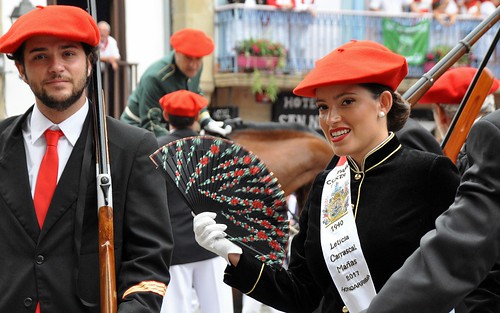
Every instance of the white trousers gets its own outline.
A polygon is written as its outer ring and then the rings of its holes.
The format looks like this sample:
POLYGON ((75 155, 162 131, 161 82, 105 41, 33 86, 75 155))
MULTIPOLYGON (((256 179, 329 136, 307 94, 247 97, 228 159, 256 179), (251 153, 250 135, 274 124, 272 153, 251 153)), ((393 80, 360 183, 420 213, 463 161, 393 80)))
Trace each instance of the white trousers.
POLYGON ((260 313, 265 306, 267 308, 266 312, 277 313, 283 313, 283 312, 267 306, 245 294, 243 294, 242 297, 242 313, 260 313))
POLYGON ((206 260, 184 264, 172 265, 170 268, 171 279, 164 297, 162 306, 161 313, 195 313, 197 309, 195 305, 193 308, 193 302, 196 303, 196 296, 202 313, 233 313, 233 307, 232 288, 223 282, 224 270, 228 264, 221 256, 206 260))

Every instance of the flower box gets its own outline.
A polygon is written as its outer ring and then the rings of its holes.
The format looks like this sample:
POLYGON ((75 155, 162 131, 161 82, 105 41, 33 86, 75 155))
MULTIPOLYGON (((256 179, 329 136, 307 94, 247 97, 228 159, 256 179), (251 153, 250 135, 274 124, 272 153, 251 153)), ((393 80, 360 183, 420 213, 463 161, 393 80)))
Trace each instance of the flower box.
POLYGON ((279 57, 273 56, 247 56, 243 54, 237 55, 237 64, 240 69, 246 70, 251 69, 272 70, 277 67, 279 61, 279 57))

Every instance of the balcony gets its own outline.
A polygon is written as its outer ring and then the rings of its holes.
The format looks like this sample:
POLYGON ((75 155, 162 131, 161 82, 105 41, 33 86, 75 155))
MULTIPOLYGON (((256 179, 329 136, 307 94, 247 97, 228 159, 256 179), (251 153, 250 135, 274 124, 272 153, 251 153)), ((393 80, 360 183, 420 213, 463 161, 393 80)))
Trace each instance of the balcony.
MULTIPOLYGON (((371 40, 384 44, 384 35, 383 24, 388 18, 405 28, 415 27, 425 21, 429 22, 429 34, 426 43, 428 52, 439 46, 454 47, 480 23, 481 19, 459 16, 453 26, 443 26, 433 19, 431 14, 404 13, 399 15, 387 15, 383 13, 367 11, 318 11, 314 16, 307 12, 283 11, 266 5, 246 6, 242 4, 231 4, 217 7, 215 14, 215 35, 216 49, 214 55, 216 67, 216 72, 214 77, 215 87, 251 86, 251 74, 243 72, 237 65, 237 57, 234 47, 245 38, 263 38, 282 43, 288 49, 288 58, 285 66, 272 72, 276 79, 280 88, 291 89, 297 85, 306 73, 314 67, 314 62, 327 54, 336 47, 341 45, 352 39, 363 40, 371 40)), ((471 51, 472 60, 470 65, 475 67, 479 65, 499 27, 498 23, 474 44, 471 51)), ((403 90, 424 73, 424 65, 410 64, 408 77, 403 84, 403 90)), ((496 77, 500 77, 500 50, 496 48, 488 64, 496 77)))

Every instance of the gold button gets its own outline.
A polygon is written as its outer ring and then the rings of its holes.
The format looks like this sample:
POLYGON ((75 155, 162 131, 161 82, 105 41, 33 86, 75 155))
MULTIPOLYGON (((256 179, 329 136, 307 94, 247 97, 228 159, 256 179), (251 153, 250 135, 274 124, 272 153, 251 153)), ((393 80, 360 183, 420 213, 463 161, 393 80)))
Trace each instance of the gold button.
POLYGON ((358 173, 356 173, 354 178, 356 179, 354 180, 360 180, 362 176, 362 175, 358 173))
POLYGON ((344 313, 348 313, 349 311, 347 307, 345 306, 343 306, 342 311, 344 313))

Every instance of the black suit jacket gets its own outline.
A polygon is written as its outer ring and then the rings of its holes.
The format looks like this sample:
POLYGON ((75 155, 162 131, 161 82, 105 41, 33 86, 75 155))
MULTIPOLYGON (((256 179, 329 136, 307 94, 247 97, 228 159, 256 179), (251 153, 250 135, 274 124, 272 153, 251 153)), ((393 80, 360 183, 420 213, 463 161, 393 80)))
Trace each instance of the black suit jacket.
MULTIPOLYGON (((23 115, 6 119, 0 123, 0 248, 1 253, 0 262, 0 312, 34 312, 36 303, 40 300, 42 312, 61 313, 74 312, 99 312, 99 273, 95 151, 90 113, 56 188, 43 228, 39 230, 30 191, 22 127, 32 109, 23 115)), ((151 133, 109 118, 107 122, 113 194, 114 224, 114 238, 117 293, 119 312, 159 312, 162 300, 161 294, 170 278, 168 270, 172 245, 172 238, 165 193, 164 180, 155 169, 148 157, 157 147, 157 141, 151 133), (127 291, 134 291, 122 298, 127 291)))

